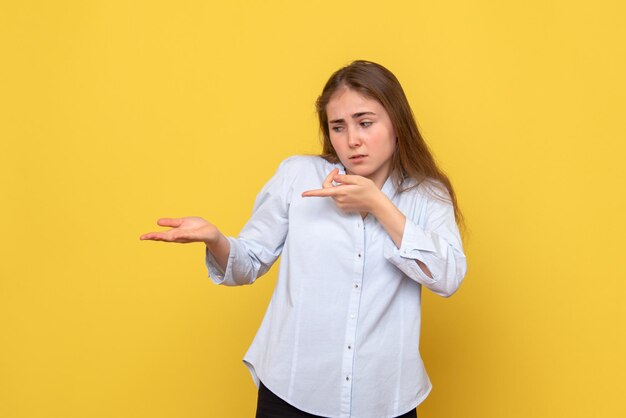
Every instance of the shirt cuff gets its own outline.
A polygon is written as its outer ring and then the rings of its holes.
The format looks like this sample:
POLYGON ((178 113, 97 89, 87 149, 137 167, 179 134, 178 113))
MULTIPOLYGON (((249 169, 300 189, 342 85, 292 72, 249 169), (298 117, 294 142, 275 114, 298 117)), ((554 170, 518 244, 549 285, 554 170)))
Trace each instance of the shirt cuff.
POLYGON ((433 235, 424 231, 421 227, 409 219, 407 217, 405 224, 401 245, 399 251, 405 257, 422 260, 420 256, 420 251, 436 252, 437 248, 433 242, 433 235))
POLYGON ((403 271, 412 278, 420 282, 429 284, 437 282, 439 275, 439 271, 432 263, 428 263, 424 253, 428 252, 436 254, 437 250, 436 242, 439 238, 434 234, 428 233, 408 218, 406 218, 405 226, 400 247, 399 249, 388 236, 385 244, 384 255, 387 259, 403 271), (418 260, 427 265, 433 277, 430 277, 421 269, 416 260, 418 260))

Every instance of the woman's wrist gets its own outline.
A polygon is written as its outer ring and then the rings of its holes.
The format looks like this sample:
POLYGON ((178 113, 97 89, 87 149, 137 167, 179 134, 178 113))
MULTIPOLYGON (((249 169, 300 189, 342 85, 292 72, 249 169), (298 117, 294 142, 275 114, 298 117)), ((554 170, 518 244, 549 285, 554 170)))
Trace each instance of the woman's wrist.
POLYGON ((368 211, 370 213, 377 218, 388 209, 388 204, 391 203, 385 194, 381 190, 377 190, 377 192, 373 198, 370 204, 368 211))
POLYGON ((218 235, 215 239, 205 240, 204 242, 208 250, 213 256, 223 271, 226 271, 227 264, 230 252, 230 242, 227 237, 218 231, 218 235))
POLYGON ((221 232, 217 231, 217 233, 214 237, 210 237, 206 239, 203 240, 207 248, 211 249, 214 248, 219 245, 219 244, 222 239, 227 240, 227 239, 221 232))

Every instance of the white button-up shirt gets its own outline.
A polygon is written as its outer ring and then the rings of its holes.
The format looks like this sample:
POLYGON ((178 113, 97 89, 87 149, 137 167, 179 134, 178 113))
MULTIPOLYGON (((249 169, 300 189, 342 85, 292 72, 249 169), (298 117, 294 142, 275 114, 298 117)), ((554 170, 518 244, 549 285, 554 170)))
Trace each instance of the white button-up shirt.
POLYGON ((451 203, 433 197, 425 183, 397 195, 389 178, 381 190, 407 218, 400 248, 395 245, 384 229, 371 214, 364 219, 357 213, 347 214, 340 211, 331 198, 301 197, 303 191, 320 188, 331 169, 344 167, 315 156, 297 156, 286 159, 257 196, 252 216, 237 238, 228 237, 231 246, 226 271, 222 271, 208 251, 205 257, 209 275, 215 283, 227 285, 248 285, 267 271, 282 253, 276 287, 259 330, 243 360, 258 386, 260 379, 271 391, 287 402, 308 413, 328 417, 382 418, 399 416, 414 408, 426 398, 432 387, 419 353, 422 284, 440 296, 449 296, 457 290, 466 272, 466 262, 451 203), (416 260, 423 262, 433 275, 432 279, 422 271, 416 260))

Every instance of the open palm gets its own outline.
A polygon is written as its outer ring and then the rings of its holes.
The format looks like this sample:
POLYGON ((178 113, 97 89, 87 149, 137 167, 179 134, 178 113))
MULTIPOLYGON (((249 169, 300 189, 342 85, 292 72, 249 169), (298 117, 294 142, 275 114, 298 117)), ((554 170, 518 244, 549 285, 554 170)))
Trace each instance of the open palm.
POLYGON ((161 226, 171 227, 171 229, 164 231, 147 233, 140 236, 140 240, 151 240, 181 243, 200 242, 212 242, 218 239, 219 233, 218 229, 211 223, 200 217, 190 216, 191 217, 173 218, 160 218, 156 223, 161 226))

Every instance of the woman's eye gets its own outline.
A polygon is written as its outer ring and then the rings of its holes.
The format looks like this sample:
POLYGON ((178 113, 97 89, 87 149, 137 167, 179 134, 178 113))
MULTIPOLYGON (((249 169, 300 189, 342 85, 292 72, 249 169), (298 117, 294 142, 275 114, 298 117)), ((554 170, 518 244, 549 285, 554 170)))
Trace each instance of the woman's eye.
POLYGON ((330 128, 335 132, 341 132, 342 127, 338 126, 334 126, 330 128))
POLYGON ((372 125, 372 122, 370 121, 364 121, 360 123, 361 126, 366 128, 372 125))

